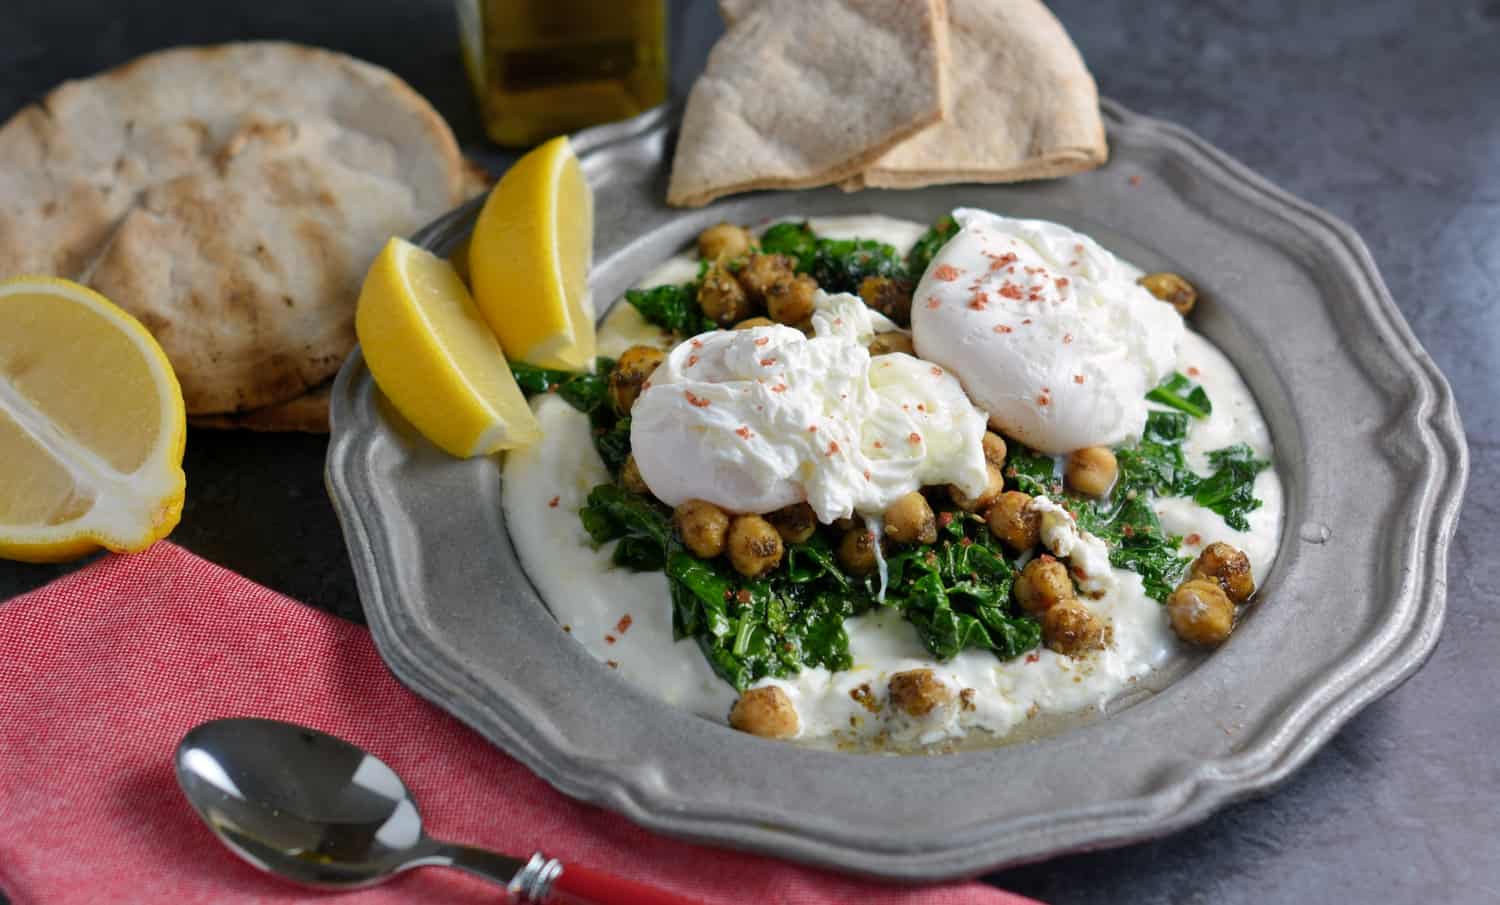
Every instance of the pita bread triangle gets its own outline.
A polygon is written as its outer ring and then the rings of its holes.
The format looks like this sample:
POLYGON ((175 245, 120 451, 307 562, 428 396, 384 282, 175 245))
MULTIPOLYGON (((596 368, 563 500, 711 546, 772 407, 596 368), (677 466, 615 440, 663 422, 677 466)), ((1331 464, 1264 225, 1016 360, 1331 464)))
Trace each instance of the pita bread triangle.
POLYGON ((940 0, 724 0, 720 7, 728 26, 688 99, 667 192, 670 205, 700 206, 726 194, 765 188, 800 188, 834 183, 859 172, 882 154, 942 118, 946 99, 944 5, 940 0))
POLYGON ((947 0, 951 100, 946 118, 890 150, 842 187, 851 190, 865 187, 906 188, 942 182, 1004 182, 1055 177, 1103 165, 1108 154, 1095 83, 1065 29, 1039 0, 947 0))

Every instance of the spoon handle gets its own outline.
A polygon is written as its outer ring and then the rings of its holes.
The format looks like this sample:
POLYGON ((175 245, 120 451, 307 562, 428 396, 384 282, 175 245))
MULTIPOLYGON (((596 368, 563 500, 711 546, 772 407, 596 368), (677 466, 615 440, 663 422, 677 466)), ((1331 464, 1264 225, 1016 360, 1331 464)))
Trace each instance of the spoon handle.
POLYGON ((451 843, 438 843, 432 857, 424 860, 425 864, 454 867, 506 886, 511 901, 517 905, 702 905, 698 901, 658 888, 575 864, 565 865, 537 851, 527 862, 487 850, 451 843))
MULTIPOLYGON (((436 843, 432 855, 419 862, 428 865, 453 867, 508 887, 512 887, 512 882, 532 867, 519 859, 483 849, 451 843, 436 843)), ((521 897, 520 902, 528 901, 521 897)))
POLYGON ((697 900, 684 897, 669 891, 575 864, 564 865, 552 884, 554 895, 545 901, 550 905, 702 905, 697 900))

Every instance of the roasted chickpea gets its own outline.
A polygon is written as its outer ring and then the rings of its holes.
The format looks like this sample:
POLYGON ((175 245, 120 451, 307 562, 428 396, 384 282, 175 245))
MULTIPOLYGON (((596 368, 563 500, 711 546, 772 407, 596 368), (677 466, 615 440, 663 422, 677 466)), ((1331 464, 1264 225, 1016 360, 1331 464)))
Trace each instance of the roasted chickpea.
POLYGON ((926 498, 919 492, 914 491, 899 498, 888 507, 883 514, 886 536, 899 543, 933 544, 937 539, 937 529, 935 515, 926 498))
POLYGON ((1218 583, 1205 579, 1190 579, 1177 588, 1167 599, 1167 610, 1173 630, 1183 641, 1207 647, 1218 646, 1230 636, 1234 621, 1234 605, 1218 583))
POLYGON ((1064 600, 1074 599, 1076 595, 1073 584, 1066 567, 1052 556, 1044 554, 1029 561, 1015 581, 1013 591, 1017 601, 1023 610, 1034 615, 1044 612, 1064 600))
POLYGON ((608 391, 616 410, 622 414, 628 414, 643 386, 665 357, 665 353, 658 348, 644 345, 636 345, 628 348, 620 355, 608 378, 608 391))
POLYGON ((890 678, 888 688, 890 702, 895 708, 913 718, 923 717, 935 710, 951 704, 955 696, 953 689, 939 679, 932 669, 921 668, 894 673, 890 678))
POLYGON ((1032 497, 1020 491, 1007 491, 1002 493, 987 513, 987 523, 992 534, 1016 552, 1023 552, 1037 545, 1040 540, 1040 514, 1031 508, 1032 497))
POLYGON ((1077 450, 1068 457, 1065 467, 1064 477, 1066 486, 1075 492, 1089 497, 1104 497, 1114 485, 1118 472, 1117 459, 1107 447, 1095 446, 1077 450))
POLYGON ((650 488, 645 482, 633 454, 629 454, 621 468, 619 478, 620 486, 628 492, 643 495, 651 493, 650 488))
POLYGON ((746 319, 734 324, 733 329, 738 330, 753 329, 751 328, 774 326, 776 322, 764 316, 757 316, 746 319))
POLYGON ((756 302, 763 302, 772 286, 782 280, 792 280, 796 275, 792 258, 778 254, 751 253, 735 276, 751 299, 756 302))
POLYGON ((857 525, 843 534, 836 551, 837 558, 846 571, 861 576, 870 574, 877 569, 876 539, 874 533, 862 525, 857 525))
POLYGON ((1170 272, 1158 272, 1142 276, 1137 282, 1159 299, 1170 303, 1181 315, 1186 316, 1192 311, 1197 300, 1197 291, 1183 276, 1170 272))
POLYGON ((1255 585, 1248 558, 1244 552, 1226 543, 1216 542, 1206 547, 1192 566, 1191 577, 1208 579, 1217 583, 1234 603, 1243 603, 1254 594, 1255 585))
POLYGON ((981 494, 971 498, 955 485, 950 485, 950 495, 954 503, 967 512, 981 512, 988 509, 1002 495, 1004 488, 1004 479, 1000 468, 992 463, 987 463, 987 486, 981 494))
POLYGON ((735 516, 730 522, 726 546, 731 565, 742 575, 751 578, 766 574, 777 566, 782 559, 784 547, 780 534, 766 519, 758 515, 748 514, 735 516))
POLYGON ((1007 445, 1003 437, 992 431, 987 431, 982 438, 983 453, 986 461, 998 467, 1003 469, 1008 453, 1007 445))
POLYGON ((809 319, 814 311, 814 296, 818 288, 816 281, 803 273, 785 279, 777 280, 766 290, 765 301, 767 312, 772 319, 784 324, 798 324, 809 319))
POLYGON ((811 506, 805 502, 799 502, 770 513, 764 516, 775 528, 785 543, 790 544, 803 543, 810 539, 817 527, 817 518, 811 506))
POLYGON ((745 228, 725 222, 708 228, 701 233, 697 242, 699 257, 712 261, 720 259, 741 257, 747 253, 752 243, 752 236, 745 228))
POLYGON ((711 503, 694 499, 680 504, 674 511, 674 521, 679 535, 688 549, 696 556, 706 559, 715 557, 724 552, 727 536, 730 526, 730 518, 723 510, 711 503))
POLYGON ((887 332, 876 335, 867 348, 871 356, 896 353, 915 354, 913 342, 909 335, 898 332, 887 332))
POLYGON ((1062 600, 1042 615, 1043 637, 1048 648, 1068 656, 1078 656, 1089 651, 1102 649, 1105 645, 1105 631, 1102 621, 1083 604, 1075 599, 1062 600))
POLYGON ((800 731, 800 721, 795 708, 786 692, 778 686, 764 686, 746 690, 733 705, 729 714, 729 724, 736 730, 766 738, 782 739, 794 737, 800 731))
POLYGON ((727 326, 742 320, 752 313, 753 305, 740 284, 724 265, 723 261, 716 261, 706 270, 700 285, 697 298, 702 312, 720 326, 727 326))
POLYGON ((909 326, 913 291, 916 285, 908 279, 873 276, 863 279, 858 288, 858 294, 868 307, 884 315, 902 327, 909 326))

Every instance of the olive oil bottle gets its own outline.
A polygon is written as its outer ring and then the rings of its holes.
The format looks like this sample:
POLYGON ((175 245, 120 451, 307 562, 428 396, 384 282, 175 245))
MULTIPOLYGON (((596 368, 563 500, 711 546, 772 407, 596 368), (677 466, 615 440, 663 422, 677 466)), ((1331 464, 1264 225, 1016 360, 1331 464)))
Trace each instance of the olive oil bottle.
POLYGON ((508 146, 528 146, 553 136, 590 125, 632 116, 664 101, 667 89, 666 0, 457 0, 458 16, 464 58, 488 135, 497 143, 508 146))

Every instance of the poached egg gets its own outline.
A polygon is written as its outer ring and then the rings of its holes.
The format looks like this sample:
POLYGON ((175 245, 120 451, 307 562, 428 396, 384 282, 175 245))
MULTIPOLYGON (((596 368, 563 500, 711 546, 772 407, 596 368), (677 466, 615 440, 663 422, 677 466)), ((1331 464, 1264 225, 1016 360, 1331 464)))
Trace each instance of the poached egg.
POLYGON ((1086 235, 1049 221, 1014 219, 972 208, 953 212, 961 230, 937 253, 914 292, 911 317, 914 346, 919 356, 955 373, 975 405, 987 411, 992 427, 1042 452, 1060 454, 1091 446, 1115 446, 1141 435, 1147 414, 1145 395, 1173 370, 1185 329, 1180 314, 1134 282, 1140 273, 1086 235))
POLYGON ((925 485, 951 483, 976 496, 988 482, 981 441, 987 416, 970 402, 956 378, 942 367, 899 352, 871 357, 866 347, 875 334, 897 328, 853 295, 818 293, 811 337, 782 325, 705 333, 678 344, 658 367, 632 409, 631 444, 641 476, 654 495, 672 507, 696 498, 737 513, 764 513, 806 500, 823 524, 858 513, 877 517, 896 499, 925 485))

